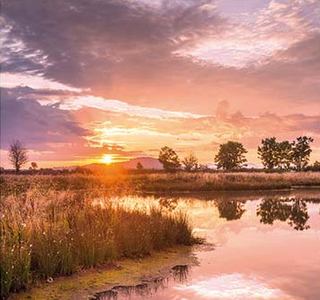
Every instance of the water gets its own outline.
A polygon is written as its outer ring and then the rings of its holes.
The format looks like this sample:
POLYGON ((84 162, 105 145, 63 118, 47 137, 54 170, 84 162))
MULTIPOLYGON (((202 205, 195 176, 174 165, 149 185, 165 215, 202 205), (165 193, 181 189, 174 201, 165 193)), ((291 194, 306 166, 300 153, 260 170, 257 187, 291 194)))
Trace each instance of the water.
MULTIPOLYGON (((295 191, 297 192, 257 193, 230 193, 200 196, 162 197, 149 197, 142 199, 135 198, 123 200, 131 205, 143 205, 156 202, 169 210, 183 210, 187 212, 198 236, 204 237, 208 243, 213 243, 215 250, 211 246, 207 249, 195 248, 194 252, 199 262, 196 266, 183 267, 161 282, 145 285, 127 290, 121 287, 111 296, 116 299, 225 299, 267 299, 296 300, 301 299, 320 300, 320 191, 295 191)), ((99 299, 111 299, 106 294, 99 299)))

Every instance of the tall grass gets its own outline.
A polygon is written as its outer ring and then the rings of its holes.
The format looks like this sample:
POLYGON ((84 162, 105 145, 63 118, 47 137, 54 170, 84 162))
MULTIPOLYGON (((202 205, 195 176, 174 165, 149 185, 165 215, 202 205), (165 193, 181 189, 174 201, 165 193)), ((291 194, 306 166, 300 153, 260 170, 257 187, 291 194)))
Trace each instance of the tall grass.
POLYGON ((147 255, 153 251, 178 244, 191 245, 194 241, 191 228, 185 215, 178 213, 169 213, 155 207, 148 210, 129 209, 111 203, 107 198, 97 204, 92 201, 98 193, 63 191, 65 192, 46 191, 34 189, 21 194, 1 198, 1 221, 0 225, 1 243, 0 269, 1 287, 1 298, 5 298, 11 292, 25 289, 34 281, 42 278, 49 280, 53 277, 61 275, 69 275, 80 269, 94 267, 124 257, 141 257, 147 255))
POLYGON ((132 180, 139 185, 140 190, 145 191, 159 192, 182 191, 215 191, 238 190, 259 190, 282 189, 287 189, 296 186, 320 186, 320 172, 280 173, 264 173, 260 172, 236 173, 208 173, 202 172, 196 173, 179 172, 175 173, 163 173, 135 176, 132 180))
POLYGON ((12 175, 4 175, 0 176, 0 183, 1 195, 20 195, 25 193, 31 189, 35 189, 43 191, 51 190, 60 191, 74 190, 81 191, 102 190, 107 193, 127 194, 134 192, 160 192, 183 191, 211 191, 234 190, 257 190, 280 189, 288 189, 294 186, 320 186, 320 172, 262 173, 264 172, 218 173, 209 173, 203 172, 189 173, 185 172, 169 173, 133 174, 125 174, 114 176, 112 174, 104 175, 84 175, 80 174, 66 175, 24 175, 20 176, 12 175))

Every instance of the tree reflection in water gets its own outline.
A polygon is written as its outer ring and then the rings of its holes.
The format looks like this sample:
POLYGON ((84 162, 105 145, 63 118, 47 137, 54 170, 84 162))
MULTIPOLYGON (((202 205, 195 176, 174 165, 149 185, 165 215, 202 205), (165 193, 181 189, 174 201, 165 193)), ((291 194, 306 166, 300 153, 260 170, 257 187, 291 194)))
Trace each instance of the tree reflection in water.
MULTIPOLYGON (((260 216, 260 223, 272 225, 275 221, 287 222, 294 230, 305 230, 311 228, 307 223, 309 218, 307 202, 315 203, 319 203, 319 198, 312 198, 308 199, 292 197, 288 197, 284 198, 280 197, 267 197, 262 199, 261 203, 258 204, 256 213, 259 218, 260 216)), ((248 201, 231 199, 228 197, 221 197, 209 201, 210 205, 217 207, 219 213, 219 217, 227 220, 228 221, 237 220, 241 218, 246 210, 244 204, 248 201)), ((179 198, 173 198, 161 197, 159 201, 160 206, 171 212, 178 208, 179 198)))
POLYGON ((309 218, 306 200, 291 198, 284 199, 266 198, 260 203, 257 208, 257 216, 261 216, 260 222, 266 224, 270 224, 272 225, 274 221, 278 220, 284 222, 286 222, 296 230, 305 230, 310 228, 310 226, 306 224, 309 218))
POLYGON ((220 218, 224 218, 228 221, 239 219, 240 219, 243 214, 245 211, 244 206, 243 208, 244 204, 245 203, 234 200, 230 200, 222 199, 224 200, 219 200, 215 203, 218 209, 220 218))

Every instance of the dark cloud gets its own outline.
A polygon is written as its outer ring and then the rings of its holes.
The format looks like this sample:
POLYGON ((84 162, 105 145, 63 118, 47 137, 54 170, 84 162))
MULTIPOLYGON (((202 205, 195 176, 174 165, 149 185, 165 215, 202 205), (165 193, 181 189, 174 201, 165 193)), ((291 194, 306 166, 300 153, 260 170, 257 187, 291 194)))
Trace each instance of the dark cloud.
POLYGON ((44 72, 46 76, 53 78, 61 82, 72 84, 76 86, 85 86, 90 87, 109 84, 112 80, 114 68, 118 65, 132 64, 133 60, 137 60, 137 68, 142 59, 150 67, 168 58, 173 50, 185 43, 191 43, 211 30, 217 31, 222 22, 221 18, 199 8, 208 1, 187 1, 180 5, 178 1, 174 6, 172 1, 164 1, 161 8, 155 10, 146 5, 131 2, 110 0, 105 1, 97 0, 90 1, 78 0, 61 0, 53 1, 31 0, 22 1, 10 0, 3 3, 3 15, 8 24, 10 40, 17 39, 23 41, 26 47, 19 52, 16 48, 13 57, 4 62, 3 67, 5 71, 19 71, 32 68, 39 72, 44 72), (26 67, 26 60, 24 64, 19 57, 27 59, 29 52, 39 51, 39 55, 43 54, 49 64, 41 67, 30 60, 30 65, 26 67))
POLYGON ((19 95, 19 90, 13 89, 2 89, 1 94, 1 149, 6 149, 13 140, 18 139, 22 141, 32 149, 44 150, 52 150, 49 144, 70 143, 84 143, 83 136, 90 134, 90 132, 81 127, 73 118, 69 112, 61 110, 55 106, 45 105, 39 104, 36 100, 24 97, 19 95))

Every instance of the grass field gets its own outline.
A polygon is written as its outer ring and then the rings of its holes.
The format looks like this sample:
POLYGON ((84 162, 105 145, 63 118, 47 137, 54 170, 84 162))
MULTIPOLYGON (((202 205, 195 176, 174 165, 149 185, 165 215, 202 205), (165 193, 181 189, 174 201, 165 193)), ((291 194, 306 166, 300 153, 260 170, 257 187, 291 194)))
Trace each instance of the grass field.
POLYGON ((202 172, 192 173, 181 172, 173 173, 161 173, 133 174, 128 174, 84 175, 80 174, 62 175, 4 175, 0 176, 1 196, 12 195, 17 195, 25 192, 31 189, 36 189, 41 191, 52 190, 58 191, 75 190, 82 191, 102 190, 106 193, 115 194, 128 194, 138 192, 161 192, 202 191, 255 190, 288 189, 296 187, 320 186, 320 172, 301 172, 279 173, 246 172, 236 173, 206 173, 202 172))
POLYGON ((184 191, 221 191, 254 190, 287 189, 294 187, 309 186, 320 186, 320 172, 282 173, 263 173, 259 172, 237 173, 190 173, 183 172, 179 173, 174 173, 170 174, 166 173, 143 175, 132 179, 137 184, 140 190, 144 191, 157 192, 184 191))

